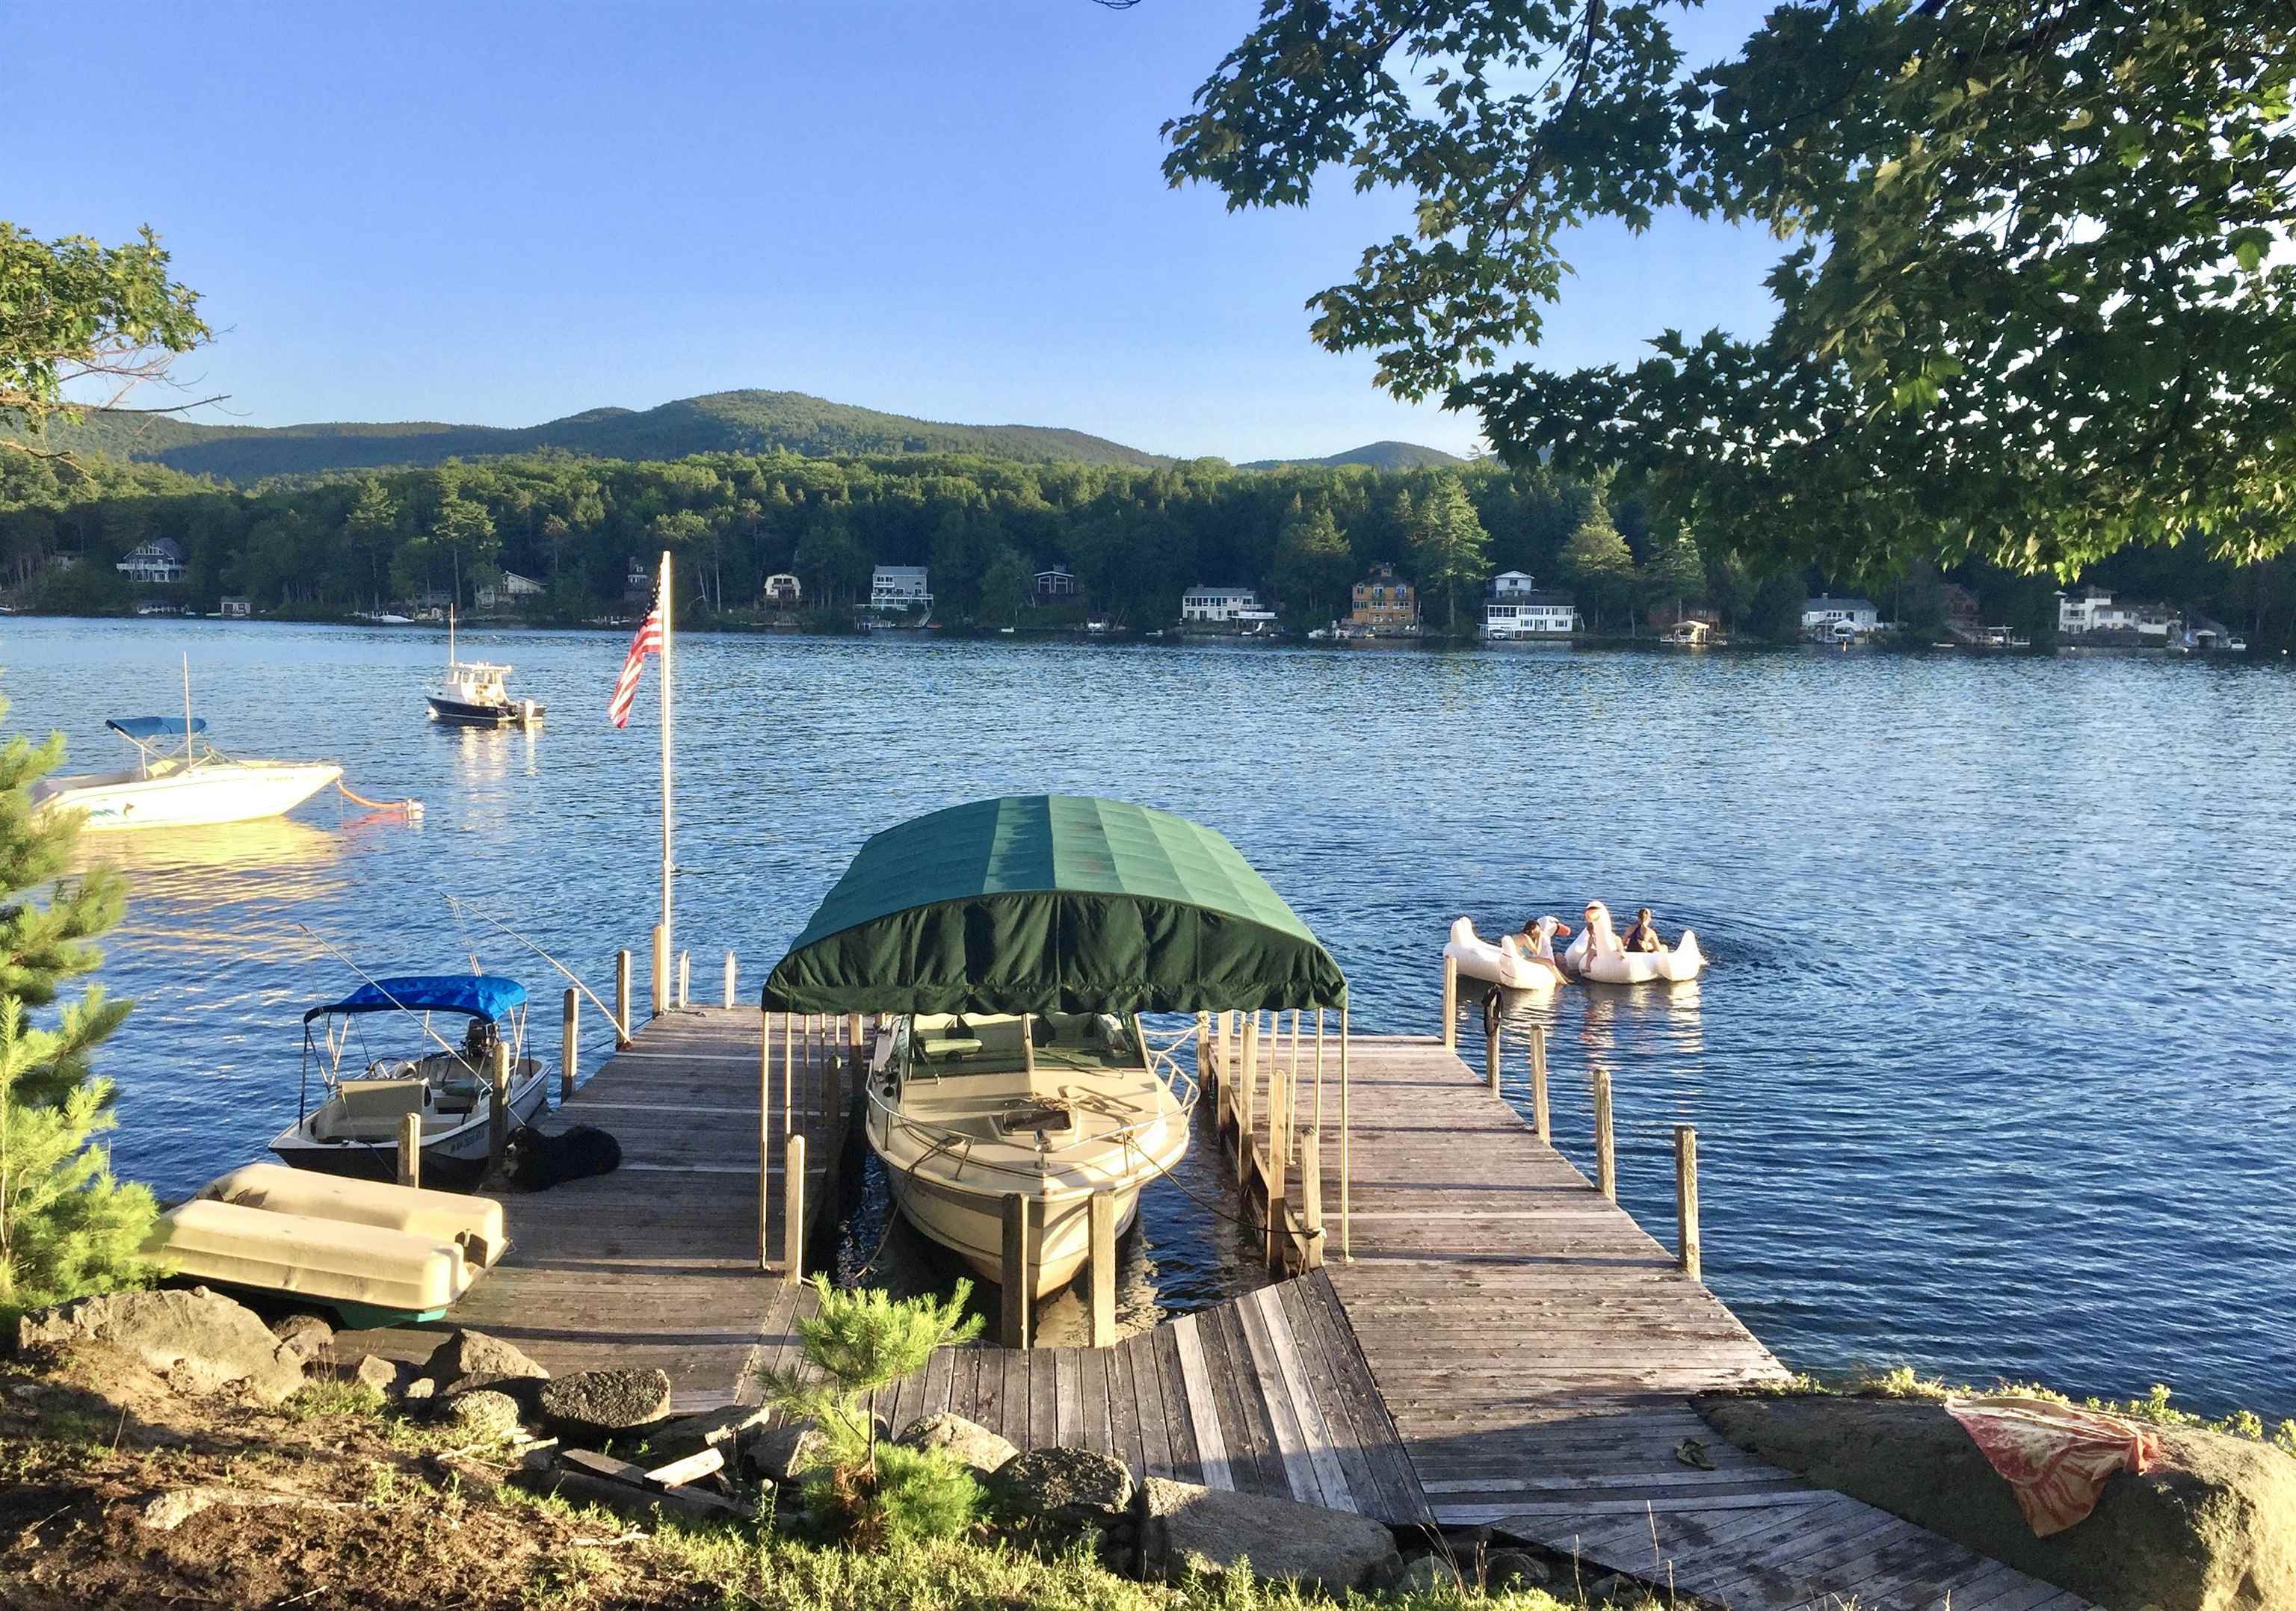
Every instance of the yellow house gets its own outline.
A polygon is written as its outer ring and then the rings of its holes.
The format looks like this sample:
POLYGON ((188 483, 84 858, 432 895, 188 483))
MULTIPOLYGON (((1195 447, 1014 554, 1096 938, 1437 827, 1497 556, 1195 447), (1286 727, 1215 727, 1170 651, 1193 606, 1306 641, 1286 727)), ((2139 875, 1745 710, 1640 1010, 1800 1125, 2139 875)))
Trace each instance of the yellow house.
POLYGON ((1375 566, 1368 577, 1353 585, 1350 626, 1372 629, 1416 626, 1419 616, 1415 588, 1410 582, 1397 578, 1393 565, 1382 564, 1375 566))

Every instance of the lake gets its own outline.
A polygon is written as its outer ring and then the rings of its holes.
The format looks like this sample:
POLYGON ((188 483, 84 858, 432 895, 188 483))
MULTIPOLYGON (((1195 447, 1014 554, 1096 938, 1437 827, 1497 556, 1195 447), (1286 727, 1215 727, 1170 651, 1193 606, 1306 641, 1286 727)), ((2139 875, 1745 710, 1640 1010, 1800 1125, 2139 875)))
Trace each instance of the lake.
MULTIPOLYGON (((724 951, 738 953, 745 1000, 869 832, 943 805, 1010 791, 1103 793, 1177 811, 1226 832, 1326 942, 1349 976, 1360 1029, 1423 1033, 1436 1027, 1444 930, 1463 912, 1488 932, 1595 898, 1694 928, 1714 963, 1693 988, 1564 989, 1548 1020, 1558 1143, 1591 1170, 1590 1067, 1614 1075, 1623 1203, 1664 1240, 1672 1236, 1671 1124, 1700 1127, 1707 1280, 1789 1364, 1815 1370, 1905 1362, 1958 1378, 2038 1378, 2070 1391, 2128 1395, 2161 1380, 2196 1409, 2296 1412, 2296 1212, 2291 1212, 2296 838, 2296 684, 2284 665, 2103 658, 1900 658, 1822 651, 1704 656, 1532 650, 1435 653, 697 635, 679 640, 679 944, 693 948, 697 996, 716 999, 724 951)), ((122 1087, 116 1166, 175 1196, 254 1156, 295 1112, 299 1015, 348 979, 301 924, 378 972, 463 967, 468 952, 554 1000, 558 980, 497 935, 458 927, 449 893, 531 935, 604 991, 616 946, 644 953, 659 870, 652 671, 628 732, 604 722, 620 633, 464 633, 463 652, 515 662, 514 690, 551 707, 540 732, 473 733, 430 726, 420 698, 445 641, 430 630, 11 618, 0 629, 11 732, 66 731, 78 768, 111 764, 104 716, 179 709, 182 655, 215 740, 247 756, 339 759, 359 793, 426 802, 420 825, 375 818, 330 794, 281 822, 172 840, 106 838, 135 886, 102 979, 139 1006, 100 1064, 122 1087)), ((1136 1316, 1200 1303, 1248 1277, 1229 1229, 1181 1190, 1152 1190, 1126 1301, 1136 1316)), ((882 1206, 860 1199, 843 1236, 849 1268, 875 1247, 882 1206)), ((1218 1203, 1217 1165, 1199 1158, 1193 1187, 1218 1203)))

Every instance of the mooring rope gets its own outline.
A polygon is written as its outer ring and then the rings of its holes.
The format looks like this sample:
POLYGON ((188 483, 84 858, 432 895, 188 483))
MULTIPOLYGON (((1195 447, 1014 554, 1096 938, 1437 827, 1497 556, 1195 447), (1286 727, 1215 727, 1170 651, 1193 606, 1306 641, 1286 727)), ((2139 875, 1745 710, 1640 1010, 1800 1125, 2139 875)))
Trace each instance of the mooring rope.
POLYGON ((335 786, 344 797, 369 809, 399 811, 411 817, 423 814, 423 806, 420 800, 409 797, 396 801, 383 801, 368 798, 348 789, 338 777, 335 786))

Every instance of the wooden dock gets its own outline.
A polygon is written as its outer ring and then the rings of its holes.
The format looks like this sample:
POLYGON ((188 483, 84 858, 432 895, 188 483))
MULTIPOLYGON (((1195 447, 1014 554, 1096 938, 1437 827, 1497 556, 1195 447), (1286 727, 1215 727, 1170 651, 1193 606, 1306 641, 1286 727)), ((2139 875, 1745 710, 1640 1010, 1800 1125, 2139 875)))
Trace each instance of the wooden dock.
MULTIPOLYGON (((1484 1076, 1432 1036, 1352 1040, 1344 1231, 1337 1108, 1327 1084, 1321 1172, 1324 1267, 1125 1338, 1111 1349, 952 1349, 882 1394, 877 1409, 896 1427, 945 1409, 983 1423, 1023 1447, 1066 1443, 1111 1452, 1136 1471, 1355 1510, 1402 1526, 1483 1525, 1578 1556, 1588 1573, 1619 1571, 1743 1611, 1806 1611, 1853 1599, 1869 1611, 2080 1611, 2083 1602, 1900 1520, 1752 1459, 1711 1433, 1687 1402, 1695 1393, 1781 1379, 1784 1368, 1677 1260, 1493 1094, 1484 1076)), ((512 1250, 450 1318, 513 1341, 555 1372, 606 1365, 663 1368, 681 1411, 758 1399, 754 1370, 797 1359, 796 1325, 815 1298, 780 1270, 783 1125, 807 1137, 807 1219, 829 1204, 848 1123, 853 1065, 836 1034, 804 1035, 777 1017, 760 1241, 758 1014, 751 1010, 682 1010, 658 1016, 578 1090, 552 1124, 594 1123, 621 1141, 621 1170, 532 1196, 505 1195, 512 1250)), ((449 1326, 348 1335, 341 1345, 419 1360, 449 1326)), ((1253 1100, 1254 1145, 1266 1151, 1268 1102, 1253 1100)))

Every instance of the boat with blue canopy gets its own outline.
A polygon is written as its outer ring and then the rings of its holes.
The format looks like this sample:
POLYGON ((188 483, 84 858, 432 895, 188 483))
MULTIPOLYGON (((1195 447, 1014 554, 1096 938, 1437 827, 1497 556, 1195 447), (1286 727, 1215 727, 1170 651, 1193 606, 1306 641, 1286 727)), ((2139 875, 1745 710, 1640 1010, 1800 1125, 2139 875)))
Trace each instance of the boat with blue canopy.
POLYGON ((118 771, 48 778, 35 785, 33 802, 36 812, 84 814, 83 830, 114 830, 144 828, 206 826, 282 815, 341 777, 341 766, 332 763, 246 759, 226 755, 204 739, 208 723, 187 715, 112 717, 105 726, 132 747, 133 763, 118 771))
POLYGON ((366 980, 340 1000, 311 1008, 304 1016, 303 1075, 297 1120, 275 1138, 270 1149, 293 1167, 384 1181, 398 1179, 400 1129, 406 1115, 420 1116, 422 1184, 459 1190, 475 1187, 487 1168, 496 1059, 507 1059, 509 1126, 530 1123, 546 1102, 546 1074, 537 1060, 524 1054, 529 993, 521 984, 500 975, 397 975, 366 980), (411 1034, 415 1053, 377 1050, 369 1038, 386 1024, 400 1048, 411 1034), (435 1024, 441 1017, 461 1030, 459 1041, 449 1041, 435 1024), (310 1086, 316 1070, 324 1093, 314 1106, 310 1086))

